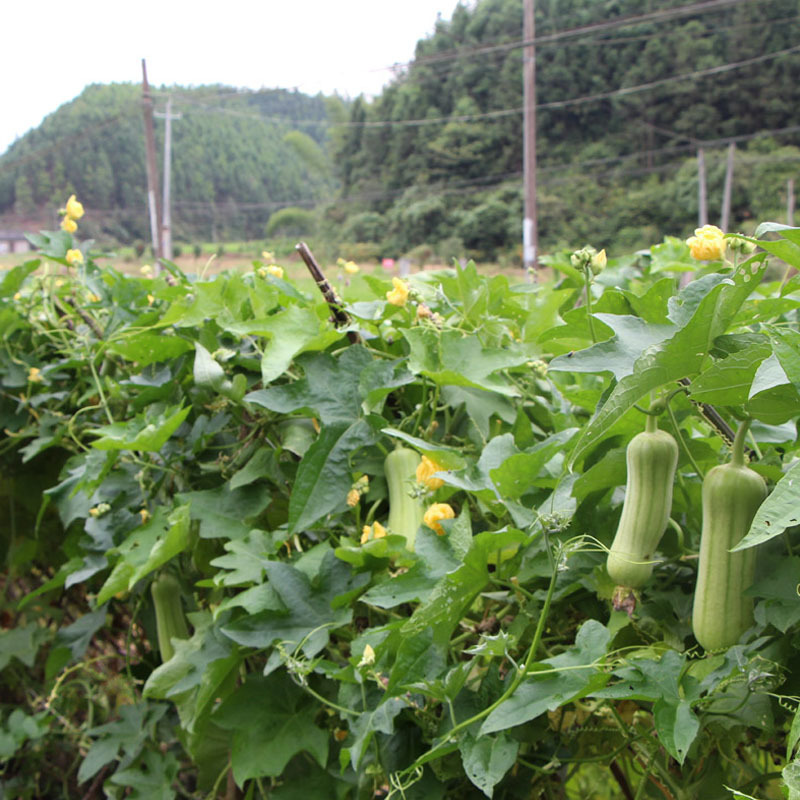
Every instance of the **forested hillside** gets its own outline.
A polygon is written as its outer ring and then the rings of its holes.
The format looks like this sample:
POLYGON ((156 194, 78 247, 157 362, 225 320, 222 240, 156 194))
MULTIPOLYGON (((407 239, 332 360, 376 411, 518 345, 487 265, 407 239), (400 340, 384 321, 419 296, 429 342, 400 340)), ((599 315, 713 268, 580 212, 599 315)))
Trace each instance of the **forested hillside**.
MULTIPOLYGON (((163 111, 168 94, 181 118, 173 126, 173 217, 177 238, 256 238, 281 227, 274 213, 289 206, 316 210, 316 234, 347 252, 397 257, 417 248, 445 259, 466 254, 482 259, 519 255, 522 211, 522 0, 481 0, 456 7, 451 19, 439 19, 433 34, 417 42, 415 58, 376 99, 350 102, 282 90, 241 91, 219 86, 155 91, 156 108, 163 111)), ((794 112, 800 98, 800 16, 793 0, 537 0, 537 46, 539 225, 542 250, 614 239, 620 248, 646 246, 668 233, 690 231, 698 216, 696 149, 705 150, 710 221, 719 220, 727 144, 737 142, 731 224, 748 231, 753 219, 784 219, 787 196, 786 175, 800 165, 800 134, 794 112)), ((91 230, 121 240, 146 239, 144 144, 139 85, 91 86, 14 144, 0 160, 0 215, 52 209, 73 191, 92 209, 91 230)), ((284 218, 310 222, 299 212, 283 211, 284 218)), ((155 122, 160 153, 164 123, 155 122)))
MULTIPOLYGON (((173 99, 173 112, 182 115, 173 125, 172 189, 177 236, 194 236, 205 230, 207 236, 262 237, 269 212, 288 204, 313 205, 318 197, 330 195, 331 179, 323 150, 327 132, 328 112, 325 99, 282 90, 242 92, 221 85, 194 89, 172 88, 153 92, 156 109, 163 111, 168 96, 173 99)), ((77 193, 91 210, 90 223, 122 240, 146 236, 146 186, 141 87, 135 84, 90 85, 78 98, 55 111, 37 128, 13 144, 0 160, 0 213, 30 214, 43 207, 53 207, 70 194, 77 193)), ((157 120, 155 126, 159 159, 162 153, 164 124, 157 120)), ((334 107, 341 102, 334 99, 326 102, 334 107)))
MULTIPOLYGON (((540 235, 545 246, 607 240, 613 233, 621 246, 645 244, 664 232, 688 229, 697 216, 696 140, 707 140, 709 211, 712 219, 720 213, 725 137, 739 137, 732 218, 769 217, 784 205, 786 159, 798 160, 798 150, 777 148, 800 141, 794 125, 800 75, 798 8, 794 0, 698 3, 673 0, 590 2, 586 0, 537 0, 537 63, 540 235), (782 173, 767 189, 751 190, 772 172, 782 173), (755 142, 749 137, 762 132, 773 138, 755 142), (583 34, 558 35, 578 28, 583 34), (630 24, 642 14, 648 21, 630 24)), ((480 0, 473 10, 459 6, 450 21, 439 21, 434 35, 417 43, 415 62, 372 105, 357 101, 337 156, 353 236, 377 230, 391 248, 402 250, 423 242, 447 242, 451 250, 462 244, 483 256, 521 240, 522 98, 521 62, 522 0, 480 0)), ((345 212, 340 205, 329 213, 337 219, 345 212)))

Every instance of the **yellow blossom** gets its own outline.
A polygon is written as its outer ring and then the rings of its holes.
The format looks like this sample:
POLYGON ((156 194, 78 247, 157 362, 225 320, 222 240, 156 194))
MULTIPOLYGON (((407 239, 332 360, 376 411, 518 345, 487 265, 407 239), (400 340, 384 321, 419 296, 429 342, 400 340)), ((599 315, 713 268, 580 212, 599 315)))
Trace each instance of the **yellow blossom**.
POLYGON ((284 278, 284 269, 278 265, 272 264, 266 267, 267 273, 272 276, 278 278, 284 278))
POLYGON ((71 249, 67 251, 65 258, 69 266, 74 266, 77 264, 82 264, 84 260, 83 254, 80 250, 76 249, 71 249))
POLYGON ((88 298, 90 302, 95 303, 99 302, 101 298, 97 295, 93 293, 89 293, 89 294, 88 298))
POLYGON ((358 664, 358 667, 367 666, 374 664, 375 660, 375 653, 373 648, 368 644, 367 644, 364 649, 361 659, 358 664))
POLYGON ((603 270, 607 263, 607 258, 605 249, 603 249, 595 254, 592 259, 591 264, 593 272, 596 274, 603 270))
POLYGON ((152 305, 155 299, 153 295, 151 294, 147 294, 146 298, 147 296, 148 305, 152 305))
POLYGON ((93 507, 89 509, 89 513, 92 517, 96 518, 100 516, 100 511, 98 507, 93 507))
POLYGON ((19 301, 22 297, 21 293, 20 292, 16 292, 13 297, 13 298, 15 301, 19 301))
POLYGON ((423 456, 421 461, 416 470, 416 479, 418 483, 422 484, 428 489, 433 491, 441 487, 444 483, 443 478, 433 477, 436 472, 442 471, 442 467, 427 456, 423 456))
POLYGON ((347 495, 346 502, 349 507, 355 507, 358 503, 360 499, 360 492, 354 488, 349 491, 347 495))
POLYGON ((364 525, 362 531, 361 544, 364 544, 370 540, 374 540, 384 538, 387 534, 387 530, 377 521, 370 525, 364 525))
POLYGON ((146 277, 150 277, 153 273, 153 269, 151 265, 147 264, 140 267, 140 273, 146 277))
POLYGON ((42 378, 40 374, 40 369, 36 367, 30 367, 28 374, 28 382, 41 382, 42 378))
POLYGON ((439 523, 440 520, 447 519, 453 519, 455 516, 455 512, 449 504, 443 503, 437 503, 430 506, 426 511, 423 517, 424 524, 433 530, 439 535, 444 535, 445 531, 439 523))
POLYGON ((261 254, 262 258, 265 262, 270 263, 274 261, 274 253, 264 250, 261 254))
POLYGON ((151 517, 150 512, 145 508, 138 510, 142 520, 142 524, 146 523, 151 517))
POLYGON ((360 270, 359 265, 353 261, 347 261, 344 265, 343 269, 347 274, 352 275, 357 274, 360 270))
POLYGON ((336 263, 339 268, 343 268, 347 262, 346 262, 344 258, 339 257, 336 263))
POLYGON ((400 307, 405 306, 409 293, 408 283, 396 277, 392 279, 393 289, 386 293, 386 299, 391 304, 400 307))
POLYGON ((77 224, 73 218, 65 215, 61 222, 61 228, 65 231, 69 233, 74 233, 77 229, 77 224))
POLYGON ((705 261, 721 259, 724 255, 726 247, 723 230, 713 225, 706 225, 695 230, 695 235, 686 240, 693 258, 705 261))
POLYGON ((81 203, 76 200, 75 194, 71 195, 66 204, 66 215, 73 220, 79 220, 84 214, 84 209, 81 203))

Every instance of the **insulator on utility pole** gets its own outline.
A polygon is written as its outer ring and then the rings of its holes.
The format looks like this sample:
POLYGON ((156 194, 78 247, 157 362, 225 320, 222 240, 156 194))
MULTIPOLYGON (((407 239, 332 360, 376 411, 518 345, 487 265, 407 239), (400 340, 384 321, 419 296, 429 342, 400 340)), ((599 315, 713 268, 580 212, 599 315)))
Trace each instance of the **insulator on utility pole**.
POLYGON ((536 97, 535 44, 535 13, 534 0, 524 0, 524 14, 523 37, 526 44, 523 50, 523 77, 524 99, 523 148, 524 194, 525 198, 523 228, 523 265, 526 270, 535 270, 538 265, 538 225, 536 189, 536 97))
POLYGON ((143 109, 145 133, 147 179, 148 187, 148 203, 153 251, 156 262, 155 267, 158 271, 158 260, 162 255, 162 247, 161 218, 158 194, 158 177, 156 161, 155 141, 153 125, 153 104, 148 82, 145 59, 142 59, 142 69, 143 109))
POLYGON ((162 244, 162 255, 166 260, 171 260, 173 256, 172 245, 171 211, 171 164, 172 120, 181 119, 181 114, 171 114, 172 102, 168 97, 165 113, 155 112, 156 117, 165 119, 164 161, 163 172, 163 200, 161 240, 162 244))

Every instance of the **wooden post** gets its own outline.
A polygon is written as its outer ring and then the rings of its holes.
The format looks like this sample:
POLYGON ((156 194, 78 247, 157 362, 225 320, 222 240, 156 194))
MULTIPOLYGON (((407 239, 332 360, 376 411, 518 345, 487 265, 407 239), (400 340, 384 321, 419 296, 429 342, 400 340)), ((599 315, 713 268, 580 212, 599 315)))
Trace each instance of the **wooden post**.
POLYGON ((162 255, 162 240, 161 217, 158 194, 158 180, 153 123, 153 104, 148 82, 145 59, 142 59, 142 67, 143 107, 145 134, 147 179, 148 185, 148 203, 153 251, 156 262, 155 267, 157 272, 159 268, 158 261, 162 255))
POLYGON ((728 146, 726 171, 723 194, 722 208, 720 222, 720 227, 723 231, 727 232, 730 220, 732 186, 734 167, 734 157, 736 146, 733 141, 728 146))
POLYGON ((525 204, 523 226, 523 266, 527 271, 535 270, 538 264, 538 226, 536 180, 536 114, 535 27, 535 13, 534 0, 524 0, 524 14, 523 39, 527 43, 523 51, 524 116, 523 125, 523 163, 525 204))
POLYGON ((703 148, 698 148, 697 154, 698 168, 698 227, 702 227, 708 223, 707 204, 706 176, 705 167, 704 152, 703 148))

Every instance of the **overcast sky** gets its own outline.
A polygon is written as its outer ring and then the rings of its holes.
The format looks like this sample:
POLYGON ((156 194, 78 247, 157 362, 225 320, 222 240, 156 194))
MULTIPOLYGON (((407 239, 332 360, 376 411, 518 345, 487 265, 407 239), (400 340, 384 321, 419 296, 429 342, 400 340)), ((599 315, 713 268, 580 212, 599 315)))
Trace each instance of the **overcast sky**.
POLYGON ((75 98, 88 83, 141 82, 141 59, 145 57, 151 86, 221 84, 250 88, 297 88, 305 93, 376 94, 392 77, 391 65, 411 60, 417 40, 432 33, 438 14, 449 20, 458 0, 230 0, 212 4, 182 0, 137 0, 133 3, 93 0, 72 4, 50 0, 6 1, 2 5, 4 79, 0 85, 0 153, 62 104, 75 98))

